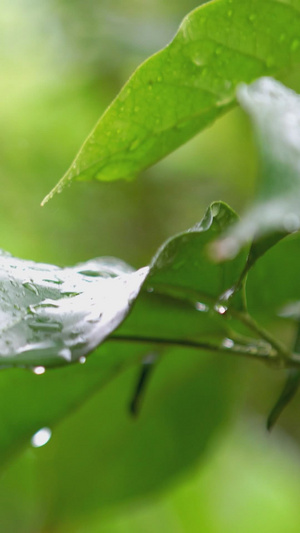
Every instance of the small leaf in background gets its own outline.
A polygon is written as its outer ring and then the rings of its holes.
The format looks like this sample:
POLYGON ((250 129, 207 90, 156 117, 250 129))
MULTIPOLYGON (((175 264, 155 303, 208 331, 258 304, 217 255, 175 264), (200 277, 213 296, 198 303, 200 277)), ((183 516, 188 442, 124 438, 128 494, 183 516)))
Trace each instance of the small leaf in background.
POLYGON ((287 372, 286 382, 282 391, 276 403, 272 409, 268 417, 267 422, 267 427, 270 431, 274 426, 283 410, 290 402, 294 397, 298 390, 300 382, 300 373, 298 369, 289 369, 287 372))
POLYGON ((269 248, 285 236, 300 229, 300 96, 273 79, 269 78, 262 78, 249 86, 241 85, 238 91, 238 98, 242 106, 249 115, 252 122, 260 153, 261 160, 258 193, 254 204, 238 223, 229 230, 221 241, 215 244, 214 250, 220 259, 232 258, 246 242, 255 239, 250 252, 248 268, 269 248))
MULTIPOLYGON (((300 372, 299 368, 291 368, 293 369, 288 369, 287 374, 286 382, 282 391, 276 403, 272 409, 268 417, 267 424, 268 431, 272 429, 285 407, 289 404, 296 394, 299 388, 300 380, 300 372)), ((299 324, 294 345, 294 352, 299 355, 300 347, 300 329, 299 324)), ((300 315, 298 315, 298 323, 299 321, 300 315)))
POLYGON ((71 166, 59 183, 45 199, 44 203, 67 184, 76 179, 85 180, 95 179, 107 181, 136 176, 140 171, 157 162, 210 124, 235 104, 235 89, 240 82, 248 83, 262 75, 276 73, 281 69, 297 64, 300 60, 299 26, 300 22, 300 0, 287 0, 283 3, 276 0, 252 0, 251 5, 239 0, 220 0, 216 2, 209 2, 191 12, 183 21, 174 39, 167 47, 150 58, 139 67, 101 118, 83 145, 71 166), (269 26, 266 34, 266 20, 269 26))

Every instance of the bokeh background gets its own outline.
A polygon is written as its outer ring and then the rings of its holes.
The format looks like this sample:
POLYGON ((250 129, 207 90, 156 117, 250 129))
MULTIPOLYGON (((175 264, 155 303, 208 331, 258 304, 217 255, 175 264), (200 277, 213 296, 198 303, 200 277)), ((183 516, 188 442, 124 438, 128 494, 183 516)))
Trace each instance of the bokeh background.
MULTIPOLYGON (((186 13, 199 5, 199 1, 110 0, 2 0, 0 8, 0 115, 1 119, 0 140, 0 247, 17 256, 64 266, 99 256, 117 256, 137 268, 147 264, 159 245, 173 233, 186 229, 201 219, 208 204, 214 200, 224 200, 241 213, 254 194, 257 158, 247 119, 239 109, 234 110, 206 131, 132 182, 94 183, 76 183, 41 209, 40 202, 65 172, 86 136, 132 72, 147 57, 168 43, 186 13)), ((96 502, 87 512, 72 514, 62 524, 53 517, 53 525, 41 530, 35 518, 37 495, 33 483, 34 456, 27 462, 28 448, 20 458, 9 466, 1 479, 2 508, 7 508, 0 521, 1 531, 77 533, 145 533, 160 532, 189 533, 201 531, 207 533, 298 532, 300 527, 300 457, 299 398, 295 400, 270 436, 265 429, 266 415, 282 385, 283 374, 243 360, 240 373, 232 375, 232 386, 235 390, 231 416, 198 466, 182 475, 160 491, 138 500, 99 511, 96 502)), ((281 78, 293 88, 300 90, 300 78, 296 71, 281 78)), ((87 418, 93 411, 92 399, 84 407, 87 418)))

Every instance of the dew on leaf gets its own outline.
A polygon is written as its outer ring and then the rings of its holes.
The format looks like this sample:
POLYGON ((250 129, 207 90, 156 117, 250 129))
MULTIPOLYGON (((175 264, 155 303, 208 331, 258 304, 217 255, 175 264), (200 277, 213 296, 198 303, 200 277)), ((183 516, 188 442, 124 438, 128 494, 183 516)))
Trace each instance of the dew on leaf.
POLYGON ((205 58, 199 53, 198 53, 194 55, 193 54, 192 61, 197 67, 202 66, 207 63, 206 62, 205 58))
POLYGON ((142 141, 138 138, 134 140, 131 144, 129 148, 130 151, 133 151, 137 149, 141 142, 142 141))
POLYGON ((23 286, 34 294, 37 295, 39 294, 38 291, 37 287, 30 281, 26 281, 22 283, 23 286))
POLYGON ((70 349, 68 348, 64 348, 58 352, 58 356, 62 357, 65 361, 70 362, 72 361, 72 353, 70 349))
POLYGON ((39 320, 35 320, 37 321, 32 321, 29 325, 30 328, 35 331, 54 332, 62 331, 63 327, 62 323, 58 322, 54 322, 39 320))
POLYGON ((217 312, 222 315, 224 315, 227 311, 227 307, 223 305, 219 304, 216 304, 214 308, 216 312, 217 312))
POLYGON ((234 345, 234 341, 232 339, 226 338, 222 341, 222 346, 226 348, 230 348, 229 349, 233 347, 234 345))
POLYGON ((207 305, 201 302, 196 302, 195 307, 196 310, 202 312, 208 312, 209 308, 207 305))
POLYGON ((79 360, 78 360, 80 364, 82 364, 86 363, 86 357, 84 356, 79 357, 79 360))
POLYGON ((149 287, 145 290, 149 293, 150 293, 154 292, 154 288, 153 287, 149 287))

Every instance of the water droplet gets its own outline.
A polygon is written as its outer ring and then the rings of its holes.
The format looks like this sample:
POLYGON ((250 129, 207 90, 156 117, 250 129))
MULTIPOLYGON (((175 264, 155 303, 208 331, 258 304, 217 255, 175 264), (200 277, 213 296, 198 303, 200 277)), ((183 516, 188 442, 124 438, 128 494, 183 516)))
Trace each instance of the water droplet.
POLYGON ((217 312, 222 315, 224 315, 227 311, 227 307, 223 305, 219 304, 216 304, 214 308, 216 312, 217 312))
POLYGON ((81 356, 79 359, 79 363, 82 364, 86 363, 86 357, 85 356, 81 356))
POLYGON ((56 332, 60 331, 63 329, 63 325, 61 323, 55 322, 49 322, 41 320, 37 320, 32 322, 28 326, 35 331, 43 331, 48 332, 46 331, 56 332))
POLYGON ((37 287, 30 281, 26 281, 21 284, 26 288, 26 289, 30 291, 36 295, 40 294, 38 292, 38 291, 37 287))
POLYGON ((206 62, 205 58, 199 53, 193 55, 192 59, 193 63, 197 66, 202 66, 207 63, 206 62))
POLYGON ((63 280, 59 279, 60 278, 57 278, 53 279, 43 279, 44 282, 47 282, 57 284, 59 285, 64 283, 63 280))
POLYGON ((300 227, 300 223, 299 216, 295 213, 290 213, 286 215, 285 215, 283 219, 283 225, 285 230, 290 233, 297 231, 300 227))
POLYGON ((201 302, 196 302, 195 307, 196 310, 202 312, 208 312, 209 308, 208 306, 201 302))
POLYGON ((137 149, 140 144, 141 140, 138 138, 134 140, 131 144, 129 148, 130 151, 133 151, 137 149))
POLYGON ((34 447, 39 447, 43 446, 48 443, 52 435, 52 432, 50 428, 44 427, 39 430, 32 436, 31 441, 31 445, 34 447))
POLYGON ((296 51, 299 47, 300 43, 299 39, 294 39, 291 46, 291 51, 296 51))
POLYGON ((70 349, 68 348, 64 348, 58 352, 58 356, 62 357, 62 358, 68 362, 71 362, 72 360, 72 353, 70 349))
POLYGON ((222 342, 222 346, 226 348, 230 348, 229 349, 233 347, 234 346, 234 342, 230 339, 229 338, 225 338, 222 342))
POLYGON ((235 284, 233 287, 231 287, 227 290, 220 296, 219 300, 223 301, 228 302, 228 300, 232 297, 235 292, 237 288, 235 284))
POLYGON ((39 375, 40 375, 44 374, 46 370, 44 366, 37 366, 32 369, 32 370, 34 374, 39 375))
POLYGON ((150 293, 154 292, 154 288, 152 287, 148 287, 147 290, 148 293, 150 293))

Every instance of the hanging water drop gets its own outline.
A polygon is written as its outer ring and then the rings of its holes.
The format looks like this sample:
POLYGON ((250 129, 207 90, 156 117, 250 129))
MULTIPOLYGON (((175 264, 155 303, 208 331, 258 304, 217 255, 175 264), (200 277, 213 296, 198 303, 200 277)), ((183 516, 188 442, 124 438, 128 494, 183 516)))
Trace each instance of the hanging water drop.
POLYGON ((31 441, 31 445, 34 447, 39 447, 43 446, 48 443, 52 435, 52 432, 50 428, 44 427, 39 430, 32 436, 31 441))
POLYGON ((220 313, 218 314, 224 315, 227 311, 227 307, 224 307, 226 306, 220 304, 216 304, 214 308, 216 312, 220 313))
POLYGON ((62 357, 64 359, 68 362, 71 362, 72 358, 72 354, 70 349, 68 348, 64 348, 58 352, 58 356, 62 357))
POLYGON ((234 344, 234 343, 231 339, 227 338, 225 338, 222 342, 222 346, 226 348, 233 348, 234 344))
POLYGON ((34 367, 32 371, 33 371, 33 373, 37 375, 41 375, 45 373, 46 370, 44 366, 38 366, 34 367))
POLYGON ((30 281, 26 281, 21 284, 26 288, 26 289, 30 291, 36 295, 40 294, 38 292, 38 291, 37 287, 30 281))
POLYGON ((207 312, 209 310, 208 306, 201 302, 196 302, 195 307, 196 310, 202 312, 207 312))
POLYGON ((85 356, 81 356, 79 359, 79 363, 82 364, 86 363, 86 357, 85 356))

